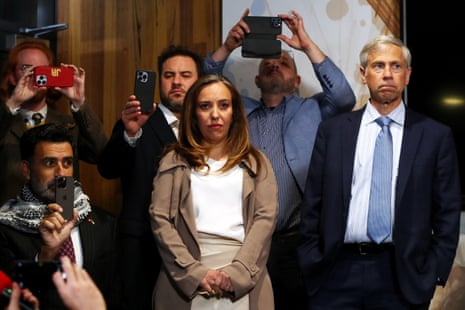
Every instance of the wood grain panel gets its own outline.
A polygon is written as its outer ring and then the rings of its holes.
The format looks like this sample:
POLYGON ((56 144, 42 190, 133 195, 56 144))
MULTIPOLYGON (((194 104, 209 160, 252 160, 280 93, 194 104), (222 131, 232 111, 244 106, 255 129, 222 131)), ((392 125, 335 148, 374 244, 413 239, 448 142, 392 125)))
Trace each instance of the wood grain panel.
MULTIPOLYGON (((86 98, 101 118, 109 137, 114 124, 120 117, 121 110, 128 96, 132 93, 135 70, 139 68, 157 70, 157 57, 164 48, 172 44, 182 44, 203 55, 219 46, 221 42, 221 0, 198 0, 194 1, 178 0, 71 0, 67 1, 57 1, 57 23, 67 22, 69 26, 68 30, 58 32, 57 60, 66 63, 72 63, 84 68, 86 72, 86 98)), ((121 209, 121 193, 119 180, 106 180, 99 175, 95 165, 82 163, 80 173, 84 189, 94 203, 116 214, 121 209)), ((158 91, 155 99, 159 101, 158 91)))

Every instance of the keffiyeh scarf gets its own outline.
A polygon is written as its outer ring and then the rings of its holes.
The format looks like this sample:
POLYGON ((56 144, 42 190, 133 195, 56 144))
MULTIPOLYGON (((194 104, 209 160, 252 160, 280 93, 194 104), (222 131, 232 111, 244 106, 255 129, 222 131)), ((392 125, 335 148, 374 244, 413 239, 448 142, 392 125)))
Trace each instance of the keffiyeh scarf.
MULTIPOLYGON (((39 200, 31 191, 31 190, 28 184, 24 185, 20 194, 14 199, 8 200, 4 205, 0 207, 0 223, 2 223, 18 230, 30 233, 39 233, 38 228, 40 222, 44 216, 48 211, 47 204, 39 200)), ((78 212, 78 220, 76 224, 77 225, 83 220, 84 220, 91 211, 91 207, 88 196, 84 194, 78 180, 74 180, 75 189, 74 192, 74 207, 78 212)))

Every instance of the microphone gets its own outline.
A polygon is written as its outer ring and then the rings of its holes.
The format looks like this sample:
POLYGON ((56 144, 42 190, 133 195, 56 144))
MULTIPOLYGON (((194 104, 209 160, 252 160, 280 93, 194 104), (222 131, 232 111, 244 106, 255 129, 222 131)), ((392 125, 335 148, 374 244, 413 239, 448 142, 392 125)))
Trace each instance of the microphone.
MULTIPOLYGON (((6 307, 9 303, 11 297, 12 289, 12 281, 1 269, 0 271, 0 293, 1 291, 0 300, 0 304, 2 307, 6 307)), ((20 300, 19 304, 21 310, 35 310, 33 306, 29 303, 24 300, 20 300)))

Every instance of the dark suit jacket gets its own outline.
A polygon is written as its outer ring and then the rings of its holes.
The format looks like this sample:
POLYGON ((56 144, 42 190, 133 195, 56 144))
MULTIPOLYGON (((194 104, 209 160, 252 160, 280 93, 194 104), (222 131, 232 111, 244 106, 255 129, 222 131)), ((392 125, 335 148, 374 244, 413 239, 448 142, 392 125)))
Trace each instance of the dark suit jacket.
MULTIPOLYGON (((101 120, 93 110, 90 104, 87 101, 78 112, 74 112, 70 115, 58 112, 49 105, 45 122, 48 123, 55 123, 63 125, 69 129, 73 137, 74 171, 74 177, 79 180, 79 159, 89 163, 96 164, 99 154, 103 149, 107 140, 101 120)), ((4 103, 0 101, 0 161, 2 164, 0 171, 0 206, 7 200, 15 197, 20 191, 26 181, 21 173, 20 164, 20 160, 19 139, 27 129, 25 123, 20 114, 12 115, 4 103)))
POLYGON ((141 309, 145 310, 151 308, 152 292, 160 269, 161 261, 150 226, 149 213, 153 181, 166 145, 177 141, 175 136, 161 109, 157 109, 142 127, 143 133, 137 142, 135 148, 128 145, 124 138, 124 125, 121 120, 116 123, 109 141, 104 150, 98 162, 98 168, 101 175, 106 178, 120 178, 123 196, 123 204, 118 219, 118 230, 121 248, 120 263, 122 267, 123 297, 127 309, 141 309))
MULTIPOLYGON (((431 119, 407 109, 396 184, 393 241, 395 245, 395 265, 400 289, 407 300, 414 304, 429 302, 433 294, 436 284, 444 285, 454 260, 459 233, 461 203, 458 164, 452 132, 449 128, 431 119)), ((306 284, 308 295, 314 294, 326 277, 343 245, 351 193, 351 186, 356 145, 363 109, 338 116, 322 123, 319 128, 309 171, 302 209, 302 221, 301 226, 303 241, 299 249, 299 257, 306 284)))
POLYGON ((124 234, 129 234, 137 237, 148 233, 152 234, 150 228, 148 211, 151 200, 151 196, 153 180, 159 165, 159 161, 166 145, 171 143, 176 142, 176 138, 165 118, 161 109, 157 109, 142 127, 143 133, 137 143, 136 147, 130 147, 124 138, 124 123, 120 120, 116 123, 113 129, 112 135, 98 161, 98 171, 103 177, 111 179, 116 178, 120 178, 122 187, 123 197, 123 206, 118 218, 119 224, 119 231, 124 234))
MULTIPOLYGON (((86 219, 79 224, 79 230, 83 255, 83 267, 90 275, 104 295, 109 309, 118 309, 120 291, 119 282, 119 277, 116 271, 116 260, 117 256, 116 243, 116 223, 114 217, 110 214, 103 210, 93 207, 93 209, 86 219)), ((4 271, 11 276, 13 275, 13 260, 22 259, 35 260, 42 243, 42 241, 39 233, 33 234, 20 231, 0 223, 0 269, 4 271)), ((54 288, 50 289, 44 289, 39 292, 35 292, 40 301, 41 309, 67 309, 62 303, 60 298, 54 288)))

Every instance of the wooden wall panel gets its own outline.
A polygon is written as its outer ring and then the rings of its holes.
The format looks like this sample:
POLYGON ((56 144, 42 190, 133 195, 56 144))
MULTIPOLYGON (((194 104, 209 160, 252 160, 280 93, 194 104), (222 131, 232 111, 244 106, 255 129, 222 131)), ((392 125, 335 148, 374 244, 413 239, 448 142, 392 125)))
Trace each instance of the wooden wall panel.
MULTIPOLYGON (((71 0, 68 1, 57 1, 57 23, 67 22, 69 26, 68 30, 58 32, 57 60, 66 63, 72 63, 84 68, 86 72, 86 98, 101 118, 108 136, 110 136, 114 123, 119 119, 122 107, 132 90, 135 70, 140 68, 157 70, 157 58, 163 48, 171 44, 182 44, 203 55, 221 45, 221 0, 198 0, 194 1, 178 0, 71 0)), ((94 203, 116 214, 121 206, 121 196, 119 180, 106 180, 99 175, 96 166, 82 163, 81 170, 81 178, 84 189, 94 203)), ((157 90, 156 101, 160 99, 157 90)))

